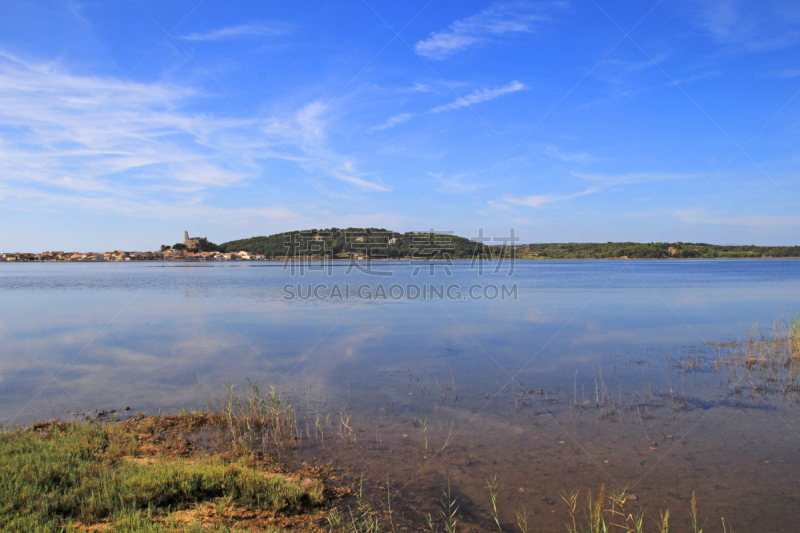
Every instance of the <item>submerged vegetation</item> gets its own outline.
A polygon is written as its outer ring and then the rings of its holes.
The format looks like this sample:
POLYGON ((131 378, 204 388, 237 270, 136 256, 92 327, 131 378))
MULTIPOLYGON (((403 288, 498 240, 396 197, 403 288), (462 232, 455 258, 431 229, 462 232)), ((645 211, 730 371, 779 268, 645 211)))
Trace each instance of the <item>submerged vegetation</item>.
POLYGON ((718 344, 711 344, 715 349, 713 353, 704 357, 691 358, 681 362, 681 366, 687 370, 703 370, 726 371, 734 392, 740 393, 744 392, 766 396, 775 394, 800 402, 800 318, 790 321, 785 320, 774 323, 769 334, 765 334, 756 324, 749 338, 743 341, 718 344))
MULTIPOLYGON (((0 434, 0 527, 3 531, 48 532, 106 531, 137 532, 167 532, 317 531, 331 533, 418 531, 438 532, 475 531, 476 524, 464 519, 462 505, 451 493, 449 483, 436 513, 403 520, 393 514, 389 495, 383 503, 371 504, 362 477, 353 491, 335 480, 330 471, 309 467, 289 469, 280 460, 281 454, 290 452, 304 437, 292 406, 272 388, 265 395, 256 383, 250 383, 243 395, 229 382, 222 397, 207 413, 183 411, 179 414, 154 416, 139 415, 120 423, 102 423, 97 420, 74 423, 52 421, 27 428, 7 429, 0 434)), ((586 512, 581 516, 578 491, 566 491, 561 495, 571 520, 556 531, 575 533, 669 531, 670 513, 664 510, 649 530, 645 525, 646 512, 625 489, 607 496, 603 486, 595 497, 589 490, 586 512)), ((491 525, 501 532, 510 530, 501 517, 503 502, 499 497, 500 482, 494 474, 486 480, 491 525)), ((529 523, 531 516, 524 505, 514 511, 517 529, 522 533, 534 531, 529 523)), ((697 504, 692 494, 691 531, 697 532, 697 504)), ((321 422, 315 421, 314 438, 325 441, 321 422)), ((346 445, 355 437, 344 429, 337 434, 346 445)), ((349 419, 340 414, 342 428, 350 428, 349 419)))
MULTIPOLYGON (((589 489, 586 496, 585 508, 581 511, 580 492, 575 490, 564 490, 560 495, 568 513, 569 521, 557 532, 576 533, 668 533, 670 529, 670 510, 659 511, 658 515, 650 515, 644 507, 636 505, 636 496, 630 494, 626 488, 607 494, 606 487, 602 485, 596 495, 589 489)), ((426 533, 454 533, 458 530, 459 516, 457 500, 451 497, 448 488, 441 503, 440 520, 434 519, 430 514, 426 515, 426 533)), ((700 524, 698 520, 698 504, 695 494, 692 492, 688 517, 682 520, 678 530, 693 533, 702 533, 706 523, 700 524)), ((487 481, 491 504, 490 510, 496 531, 514 531, 505 528, 498 516, 497 501, 498 480, 496 476, 491 476, 487 481)), ((524 505, 514 512, 517 520, 515 529, 521 533, 534 533, 528 524, 530 516, 524 505)), ((722 520, 723 531, 734 531, 722 520)))

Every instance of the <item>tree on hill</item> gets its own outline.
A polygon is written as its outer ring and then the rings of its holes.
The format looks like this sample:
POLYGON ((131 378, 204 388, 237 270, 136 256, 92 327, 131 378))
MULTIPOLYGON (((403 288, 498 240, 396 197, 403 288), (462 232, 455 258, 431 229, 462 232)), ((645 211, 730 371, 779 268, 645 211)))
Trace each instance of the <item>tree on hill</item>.
POLYGON ((216 244, 210 241, 205 237, 201 238, 196 238, 197 242, 195 250, 199 252, 215 252, 220 251, 220 247, 216 244))

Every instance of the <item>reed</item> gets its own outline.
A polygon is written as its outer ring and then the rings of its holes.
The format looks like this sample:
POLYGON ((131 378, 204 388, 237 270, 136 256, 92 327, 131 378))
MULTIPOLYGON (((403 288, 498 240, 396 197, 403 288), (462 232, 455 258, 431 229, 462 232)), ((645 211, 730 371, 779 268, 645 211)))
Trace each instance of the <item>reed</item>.
POLYGON ((487 484, 486 488, 489 490, 492 508, 491 512, 493 520, 497 526, 499 531, 503 531, 500 523, 497 502, 497 498, 499 490, 499 483, 496 475, 492 475, 491 477, 487 479, 487 484))
MULTIPOLYGON (((627 507, 629 497, 626 489, 606 495, 606 487, 602 484, 597 496, 593 498, 591 490, 588 491, 587 506, 585 514, 585 523, 579 523, 576 517, 578 491, 566 491, 562 493, 562 499, 566 505, 573 524, 565 524, 568 533, 645 533, 644 523, 645 511, 641 508, 635 512, 631 512, 627 507)), ((669 533, 670 512, 668 509, 659 512, 660 519, 657 525, 659 533, 669 533)), ((693 492, 690 516, 693 529, 696 533, 702 533, 702 529, 697 530, 697 500, 693 492)))
MULTIPOLYGON (((579 518, 579 500, 580 492, 576 490, 566 490, 561 493, 561 498, 566 506, 571 522, 564 525, 564 529, 569 533, 669 533, 671 517, 669 509, 661 511, 654 529, 645 529, 644 522, 646 514, 645 508, 631 509, 630 497, 626 489, 609 493, 603 484, 596 494, 588 489, 583 519, 579 518)), ((425 515, 427 533, 439 533, 441 524, 445 533, 454 533, 459 519, 457 501, 451 495, 448 481, 448 488, 440 505, 441 523, 429 513, 425 515)), ((498 503, 499 483, 496 476, 492 476, 486 480, 490 498, 490 514, 496 527, 502 532, 502 525, 499 517, 500 511, 498 503)), ((514 511, 517 521, 517 527, 521 533, 530 532, 529 515, 523 504, 519 509, 514 511)), ((692 493, 690 514, 691 530, 695 533, 702 533, 703 529, 698 527, 696 495, 692 493)), ((725 523, 723 518, 723 523, 730 531, 730 525, 725 523)))
MULTIPOLYGON (((446 491, 443 491, 443 498, 440 505, 439 513, 442 519, 442 524, 444 528, 444 533, 456 533, 457 529, 459 505, 457 503, 457 498, 452 497, 450 487, 450 483, 448 479, 448 486, 446 491)), ((439 528, 438 524, 429 512, 425 517, 427 528, 427 533, 439 533, 439 528)))
POLYGON ((519 528, 522 533, 528 533, 529 530, 528 525, 528 521, 529 517, 524 505, 523 504, 519 510, 515 510, 515 514, 517 518, 517 523, 519 528))
POLYGON ((274 446, 283 447, 296 443, 301 437, 296 418, 290 402, 285 402, 273 386, 266 394, 262 393, 258 383, 247 380, 248 386, 244 394, 239 394, 236 385, 229 381, 225 386, 225 396, 220 405, 220 410, 224 417, 231 442, 243 448, 248 448, 259 444, 263 452, 274 446))
POLYGON ((444 498, 442 502, 442 509, 439 511, 442 516, 444 525, 445 533, 456 533, 456 528, 458 521, 457 517, 459 508, 457 504, 457 498, 453 498, 451 494, 450 484, 448 480, 448 488, 446 493, 444 493, 444 498))
MULTIPOLYGON (((710 365, 716 370, 727 370, 730 382, 736 384, 736 391, 740 390, 740 384, 747 384, 752 392, 767 394, 777 393, 800 402, 800 317, 789 321, 784 319, 773 324, 771 333, 767 336, 757 324, 753 326, 749 338, 741 343, 729 343, 723 346, 728 349, 724 352, 719 351, 712 357, 710 365)), ((695 368, 687 366, 688 370, 702 369, 702 362, 695 362, 695 368)))

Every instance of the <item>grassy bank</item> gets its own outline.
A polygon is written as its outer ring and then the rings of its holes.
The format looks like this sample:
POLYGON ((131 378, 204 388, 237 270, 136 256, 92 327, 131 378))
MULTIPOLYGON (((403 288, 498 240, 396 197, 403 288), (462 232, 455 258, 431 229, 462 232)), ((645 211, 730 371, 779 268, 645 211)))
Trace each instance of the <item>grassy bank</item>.
POLYGON ((171 531, 280 531, 290 528, 295 531, 320 531, 331 501, 346 491, 325 486, 326 473, 318 469, 287 470, 276 458, 277 451, 291 445, 296 431, 293 411, 274 391, 263 396, 254 384, 243 398, 231 387, 214 413, 187 413, 149 417, 141 415, 120 423, 102 423, 96 420, 81 424, 57 422, 43 423, 24 429, 7 429, 0 434, 0 530, 5 531, 36 532, 105 531, 142 532, 171 531))
POLYGON ((0 528, 4 531, 46 532, 55 531, 240 531, 255 528, 266 531, 278 531, 291 526, 298 529, 323 520, 323 509, 327 497, 322 479, 312 473, 287 472, 271 460, 257 455, 231 451, 212 453, 202 451, 186 436, 220 423, 219 417, 205 414, 145 417, 114 425, 53 423, 41 424, 27 430, 6 432, 0 438, 0 461, 3 471, 0 481, 0 528))

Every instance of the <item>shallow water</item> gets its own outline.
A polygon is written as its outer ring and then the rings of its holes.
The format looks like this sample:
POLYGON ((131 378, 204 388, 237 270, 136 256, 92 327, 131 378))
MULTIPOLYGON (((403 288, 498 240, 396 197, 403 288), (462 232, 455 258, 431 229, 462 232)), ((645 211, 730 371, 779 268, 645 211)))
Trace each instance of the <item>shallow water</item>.
MULTIPOLYGON (((448 481, 467 522, 478 529, 491 526, 486 478, 495 474, 500 483, 499 504, 505 530, 515 525, 514 510, 524 504, 536 526, 556 528, 569 519, 558 493, 565 488, 629 487, 652 518, 668 506, 681 530, 693 489, 698 495, 701 517, 709 517, 708 531, 721 530, 721 516, 738 531, 794 531, 800 512, 800 418, 792 398, 733 391, 730 376, 714 372, 680 372, 674 361, 719 349, 706 345, 748 338, 756 322, 766 327, 776 320, 800 315, 800 260, 538 261, 503 265, 496 275, 488 264, 482 275, 468 262, 415 271, 416 265, 383 262, 374 267, 392 276, 378 276, 337 265, 329 270, 291 271, 277 263, 173 264, 0 264, 0 423, 9 424, 112 408, 152 413, 202 407, 219 394, 225 381, 273 384, 289 397, 300 415, 324 422, 329 438, 324 453, 334 453, 379 480, 390 477, 396 506, 406 506, 410 514, 434 512, 448 481), (460 286, 452 297, 408 298, 409 286, 460 286), (330 298, 334 285, 352 292, 361 284, 371 285, 370 298, 330 298), (315 298, 286 300, 288 283, 307 296, 309 287, 328 286, 315 298), (516 287, 516 297, 491 299, 493 286, 516 287), (380 286, 404 294, 398 299, 376 295, 380 286), (480 300, 469 298, 468 288, 477 283, 480 300), (344 419, 354 433, 342 430, 344 419)), ((309 453, 321 453, 321 446, 309 443, 309 453)))

